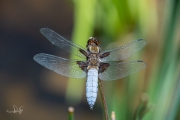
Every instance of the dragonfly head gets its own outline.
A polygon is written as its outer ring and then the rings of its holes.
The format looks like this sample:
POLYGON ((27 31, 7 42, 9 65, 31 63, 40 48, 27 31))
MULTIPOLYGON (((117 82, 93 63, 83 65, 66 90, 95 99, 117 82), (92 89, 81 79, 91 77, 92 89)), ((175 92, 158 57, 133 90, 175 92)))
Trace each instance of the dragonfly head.
POLYGON ((88 50, 89 51, 93 53, 99 53, 100 51, 101 46, 99 40, 98 39, 94 37, 90 37, 87 43, 87 46, 86 46, 88 50))

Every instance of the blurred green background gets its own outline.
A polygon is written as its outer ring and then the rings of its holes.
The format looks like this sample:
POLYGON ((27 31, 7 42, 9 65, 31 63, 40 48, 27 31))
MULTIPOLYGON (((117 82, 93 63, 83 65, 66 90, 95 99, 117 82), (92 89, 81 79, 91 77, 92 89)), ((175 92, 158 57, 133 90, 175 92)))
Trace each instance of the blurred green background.
POLYGON ((141 37, 147 41, 147 45, 139 52, 126 60, 127 61, 139 59, 147 62, 147 69, 119 80, 107 82, 103 81, 103 85, 109 114, 115 110, 116 120, 130 120, 143 118, 143 120, 180 120, 180 75, 179 77, 180 69, 180 12, 180 0, 166 0, 162 1, 150 0, 138 0, 134 1, 130 0, 71 0, 22 0, 18 1, 2 0, 0 2, 0 120, 34 120, 38 119, 43 120, 64 120, 68 119, 67 110, 69 106, 75 107, 75 120, 99 120, 103 118, 100 95, 99 95, 93 110, 91 111, 86 101, 85 90, 85 79, 77 80, 71 79, 64 77, 42 67, 33 60, 33 56, 38 53, 46 53, 56 55, 67 58, 73 58, 75 57, 54 46, 40 34, 39 29, 44 27, 48 27, 70 40, 84 47, 89 37, 92 36, 97 37, 101 42, 103 51, 105 50, 126 44, 141 37), (13 105, 16 105, 17 107, 24 106, 22 114, 7 113, 6 110, 13 110, 13 105))

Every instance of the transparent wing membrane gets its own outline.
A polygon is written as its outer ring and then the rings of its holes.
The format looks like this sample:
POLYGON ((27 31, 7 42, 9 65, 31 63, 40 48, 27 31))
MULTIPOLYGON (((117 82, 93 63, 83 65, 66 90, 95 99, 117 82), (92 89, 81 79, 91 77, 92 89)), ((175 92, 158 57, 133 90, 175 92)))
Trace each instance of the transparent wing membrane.
MULTIPOLYGON (((108 50, 101 53, 99 53, 103 56, 100 62, 108 63, 110 65, 101 73, 99 73, 99 78, 106 81, 111 80, 116 80, 137 72, 145 68, 146 64, 142 61, 138 60, 137 61, 125 62, 117 62, 124 59, 125 59, 129 57, 140 50, 146 45, 146 41, 142 39, 139 39, 134 41, 123 46, 108 50)), ((78 65, 76 60, 70 60, 52 55, 47 54, 43 53, 41 53, 34 56, 34 60, 43 66, 60 74, 69 77, 78 78, 82 78, 86 77, 86 72, 83 71, 83 64, 88 62, 85 62, 87 61, 82 62, 78 60, 78 65), (81 68, 78 66, 82 64, 81 68)), ((66 51, 81 58, 86 59, 86 57, 84 54, 88 53, 88 51, 82 47, 68 40, 67 40, 52 30, 48 28, 43 28, 39 30, 52 44, 57 46, 66 51), (82 55, 81 51, 82 52, 84 53, 82 55)), ((87 67, 87 65, 84 66, 87 67)), ((103 66, 102 69, 104 69, 103 66)))
POLYGON ((52 55, 47 54, 43 53, 39 53, 34 56, 34 60, 43 66, 49 69, 54 71, 55 72, 64 76, 75 78, 82 78, 86 77, 86 73, 82 70, 80 69, 78 64, 77 64, 75 60, 70 60, 63 58, 52 55))
POLYGON ((43 35, 54 45, 57 45, 55 46, 59 47, 64 50, 72 54, 85 59, 86 58, 79 50, 81 49, 87 52, 86 49, 85 49, 82 47, 68 40, 67 40, 63 37, 58 34, 52 30, 48 28, 43 28, 41 29, 40 30, 40 31, 42 34, 43 35))
POLYGON ((101 54, 108 52, 110 52, 110 55, 101 59, 101 61, 105 62, 108 61, 119 61, 125 59, 129 57, 140 50, 146 45, 146 41, 142 39, 137 39, 139 40, 136 40, 130 43, 123 46, 118 47, 113 49, 102 52, 101 54))
POLYGON ((119 79, 127 76, 140 71, 146 68, 146 64, 142 61, 138 60, 134 61, 126 62, 106 62, 110 64, 108 68, 102 73, 99 73, 99 78, 102 80, 108 81, 113 80, 117 80, 119 79))

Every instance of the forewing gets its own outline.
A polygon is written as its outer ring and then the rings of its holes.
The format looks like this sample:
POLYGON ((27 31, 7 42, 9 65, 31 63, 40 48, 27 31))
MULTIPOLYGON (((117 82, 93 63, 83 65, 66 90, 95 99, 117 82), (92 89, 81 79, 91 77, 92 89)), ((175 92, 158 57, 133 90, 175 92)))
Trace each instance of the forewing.
POLYGON ((125 59, 129 57, 140 50, 146 45, 146 41, 142 39, 137 39, 139 40, 136 40, 130 43, 123 46, 118 47, 113 49, 102 52, 101 54, 103 54, 107 52, 110 52, 110 55, 101 59, 102 62, 111 61, 119 61, 125 59))
POLYGON ((86 77, 86 73, 82 70, 80 68, 76 62, 75 60, 68 60, 64 58, 59 57, 52 55, 43 53, 39 53, 34 56, 34 60, 41 65, 49 69, 54 71, 55 72, 64 76, 75 78, 82 78, 86 77))
POLYGON ((111 80, 115 80, 126 77, 127 76, 140 71, 146 68, 146 63, 142 62, 144 61, 136 60, 137 61, 123 62, 106 62, 109 63, 109 67, 104 71, 105 72, 99 73, 99 78, 102 80, 108 81, 111 80))
POLYGON ((80 49, 87 52, 84 48, 68 40, 67 40, 63 37, 57 33, 52 30, 48 28, 41 28, 40 31, 42 34, 43 35, 54 45, 61 48, 62 49, 77 56, 83 58, 87 58, 79 51, 80 49))

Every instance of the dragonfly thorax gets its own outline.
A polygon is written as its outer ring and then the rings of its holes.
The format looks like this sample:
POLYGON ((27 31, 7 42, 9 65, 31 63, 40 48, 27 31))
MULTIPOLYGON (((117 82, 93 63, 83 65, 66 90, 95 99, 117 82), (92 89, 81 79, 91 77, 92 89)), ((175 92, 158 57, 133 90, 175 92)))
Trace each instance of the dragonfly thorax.
POLYGON ((96 68, 98 71, 100 63, 99 53, 91 53, 88 58, 88 65, 87 69, 89 70, 91 68, 96 68))

